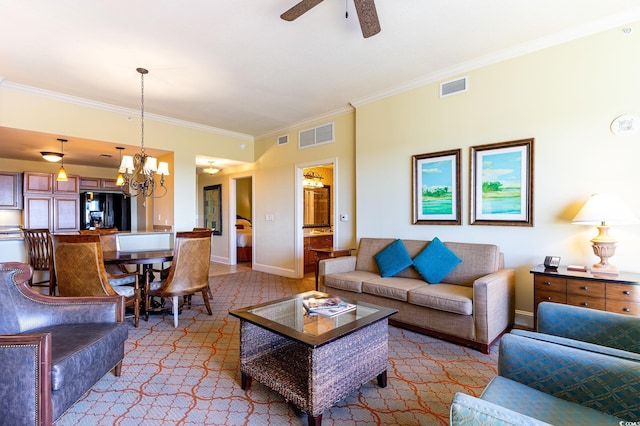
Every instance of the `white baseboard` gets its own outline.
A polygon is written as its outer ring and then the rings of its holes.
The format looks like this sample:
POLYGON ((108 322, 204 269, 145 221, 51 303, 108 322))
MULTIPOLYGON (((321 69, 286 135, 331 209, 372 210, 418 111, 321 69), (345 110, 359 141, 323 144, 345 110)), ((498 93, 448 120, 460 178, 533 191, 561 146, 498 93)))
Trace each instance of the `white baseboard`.
POLYGON ((534 321, 532 312, 522 311, 516 310, 515 315, 514 323, 518 326, 529 328, 534 328, 534 321))

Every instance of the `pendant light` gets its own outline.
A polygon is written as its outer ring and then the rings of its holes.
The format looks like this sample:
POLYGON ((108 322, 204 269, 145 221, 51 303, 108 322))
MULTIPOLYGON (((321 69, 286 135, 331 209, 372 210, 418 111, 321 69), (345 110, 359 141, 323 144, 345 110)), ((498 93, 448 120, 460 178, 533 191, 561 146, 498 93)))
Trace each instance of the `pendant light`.
MULTIPOLYGON (((123 172, 126 170, 122 168, 119 168, 119 172, 116 181, 116 185, 119 186, 123 186, 125 183, 123 172)), ((116 148, 119 152, 119 164, 123 163, 122 162, 122 151, 126 148, 122 147, 116 147, 116 148)))
POLYGON ((58 172, 56 179, 58 181, 68 181, 68 178, 66 172, 64 168, 64 143, 68 141, 66 139, 58 138, 57 140, 61 142, 61 166, 58 172))

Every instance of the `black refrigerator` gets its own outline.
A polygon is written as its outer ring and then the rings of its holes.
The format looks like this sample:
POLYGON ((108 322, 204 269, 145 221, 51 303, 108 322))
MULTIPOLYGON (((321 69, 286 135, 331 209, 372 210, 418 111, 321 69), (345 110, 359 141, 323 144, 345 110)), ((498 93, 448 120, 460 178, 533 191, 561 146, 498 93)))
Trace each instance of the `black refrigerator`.
POLYGON ((80 229, 107 228, 116 228, 122 231, 131 231, 131 199, 120 193, 94 192, 82 192, 80 195, 80 216, 81 218, 80 229))

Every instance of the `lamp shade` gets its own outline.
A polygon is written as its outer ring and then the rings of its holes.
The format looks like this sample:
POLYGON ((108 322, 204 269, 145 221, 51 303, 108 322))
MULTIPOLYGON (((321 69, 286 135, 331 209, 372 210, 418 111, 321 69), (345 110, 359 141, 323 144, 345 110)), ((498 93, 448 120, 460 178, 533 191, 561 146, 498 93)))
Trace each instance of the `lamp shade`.
POLYGON ((621 225, 638 223, 638 219, 622 200, 620 197, 614 194, 602 193, 604 194, 595 194, 590 197, 582 208, 574 218, 571 224, 592 225, 598 225, 602 224, 611 225, 621 225))
POLYGON ((166 162, 159 162, 157 173, 162 175, 167 176, 169 175, 168 163, 166 162))
POLYGON ((132 173, 134 170, 134 166, 133 157, 129 155, 126 155, 122 157, 122 161, 119 170, 121 172, 128 173, 132 173))

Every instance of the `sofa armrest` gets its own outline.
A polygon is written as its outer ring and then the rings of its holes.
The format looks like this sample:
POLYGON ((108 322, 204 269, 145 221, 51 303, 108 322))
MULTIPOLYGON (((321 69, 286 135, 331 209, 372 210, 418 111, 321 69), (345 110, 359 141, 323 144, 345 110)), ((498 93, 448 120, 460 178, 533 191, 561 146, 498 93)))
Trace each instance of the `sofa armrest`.
POLYGON ((488 275, 476 279, 473 284, 473 308, 476 327, 476 340, 488 344, 494 341, 505 329, 513 324, 515 315, 515 271, 512 269, 502 269, 488 275))
POLYGON ((513 334, 506 334, 501 339, 499 352, 498 371, 499 375, 555 397, 582 405, 613 416, 625 419, 636 419, 640 418, 640 379, 640 363, 602 354, 595 353, 529 338, 513 334))
POLYGON ((25 282, 15 286, 23 296, 15 300, 21 332, 28 332, 28 330, 47 326, 62 324, 112 322, 124 322, 125 300, 122 296, 78 297, 65 297, 44 295, 35 291, 25 282))
POLYGON ((462 393, 455 393, 453 401, 450 410, 450 425, 477 426, 497 425, 530 426, 551 426, 547 423, 519 413, 490 402, 462 393))
POLYGON ((323 288, 324 284, 324 276, 329 274, 349 272, 355 271, 357 256, 344 256, 342 257, 331 258, 320 260, 318 267, 318 274, 319 288, 323 288))
POLYGON ((538 305, 537 322, 537 329, 539 333, 547 334, 590 343, 640 354, 640 317, 633 316, 555 303, 543 302, 538 305))
POLYGON ((4 419, 14 424, 27 424, 48 425, 52 423, 51 387, 51 334, 0 335, 0 368, 3 378, 0 384, 0 411, 3 415, 4 419))

